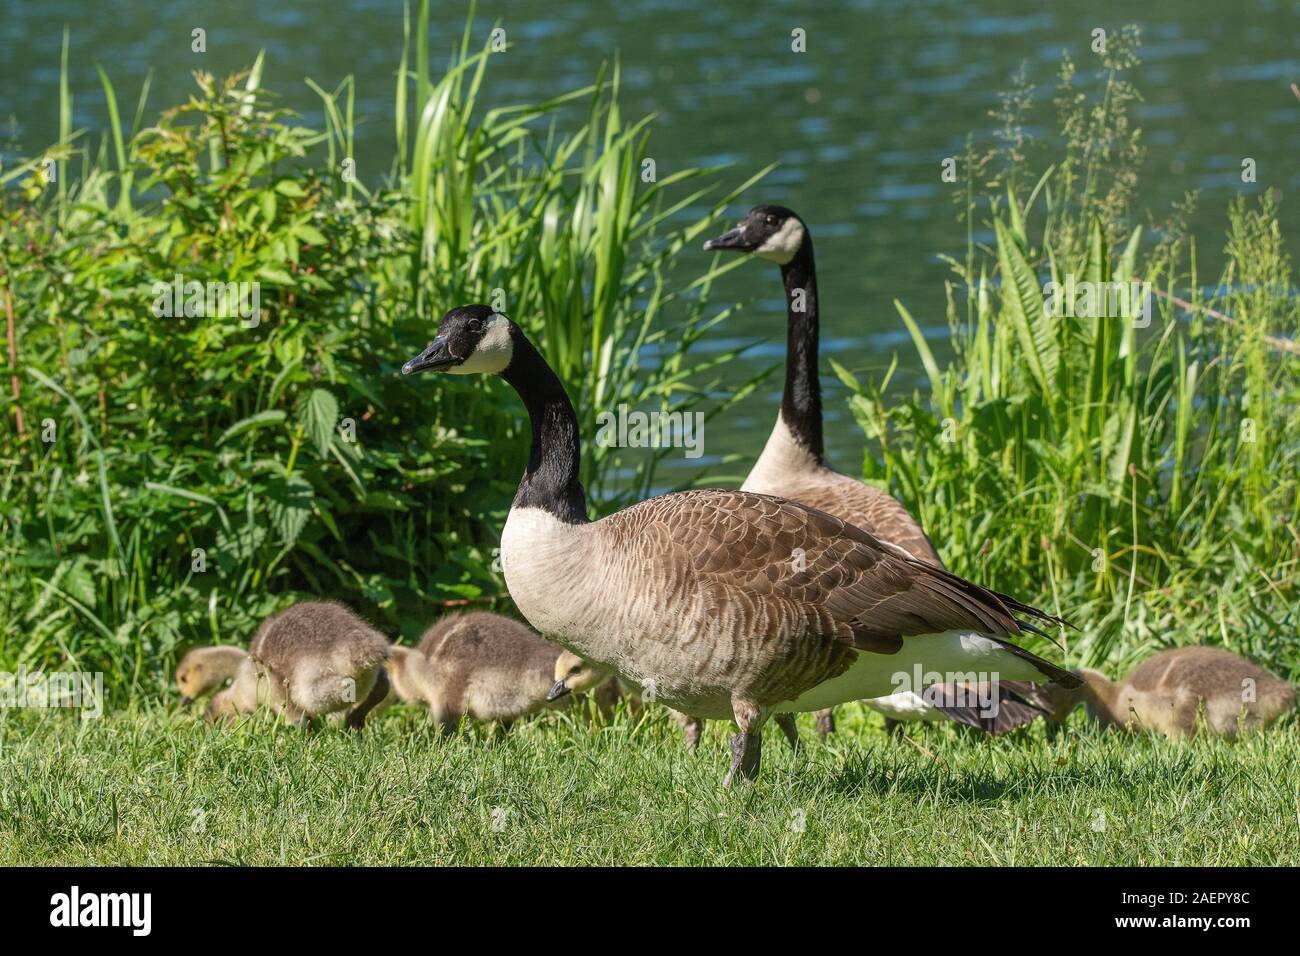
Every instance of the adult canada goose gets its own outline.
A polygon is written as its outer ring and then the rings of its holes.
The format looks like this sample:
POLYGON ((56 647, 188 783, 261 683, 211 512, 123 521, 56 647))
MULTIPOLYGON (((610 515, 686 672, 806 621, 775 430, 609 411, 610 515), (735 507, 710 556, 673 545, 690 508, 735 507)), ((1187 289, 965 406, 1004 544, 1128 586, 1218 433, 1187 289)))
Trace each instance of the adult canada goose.
POLYGON ((1297 695, 1295 687, 1251 661, 1226 650, 1212 647, 1186 647, 1162 651, 1144 661, 1120 682, 1111 682, 1101 671, 1081 670, 1082 684, 1074 689, 1048 688, 1046 692, 1053 705, 1053 719, 1059 725, 1079 703, 1085 704, 1089 715, 1106 725, 1151 730, 1173 737, 1195 734, 1202 705, 1208 732, 1228 737, 1263 726, 1296 708, 1297 695))
POLYGON ((654 687, 658 700, 690 716, 736 720, 728 782, 737 774, 753 779, 760 765, 762 726, 773 713, 819 710, 843 701, 880 696, 890 691, 892 674, 918 666, 941 672, 981 670, 1020 680, 1078 682, 1077 678, 1009 641, 1022 631, 1014 613, 1057 623, 1057 618, 952 575, 824 512, 779 498, 742 491, 689 490, 653 498, 591 522, 579 476, 580 447, 576 414, 559 380, 518 326, 486 305, 469 305, 446 313, 431 344, 402 367, 404 375, 424 370, 500 374, 518 393, 530 415, 531 451, 501 538, 504 576, 517 607, 538 632, 637 685, 654 687))
MULTIPOLYGON (((787 301, 787 359, 782 402, 776 423, 763 451, 742 486, 742 490, 784 497, 826 512, 906 550, 912 557, 943 567, 941 559, 919 523, 894 497, 832 468, 825 456, 819 371, 819 304, 812 237, 805 223, 791 209, 774 205, 755 205, 734 229, 703 244, 706 250, 725 250, 755 255, 779 264, 787 301)), ((994 733, 1033 719, 1040 711, 1028 701, 1028 687, 1010 682, 999 685, 997 706, 977 707, 954 703, 965 698, 950 692, 944 699, 910 690, 862 703, 886 716, 886 730, 892 732, 899 721, 936 721, 950 718, 994 733)), ((823 736, 834 727, 829 709, 816 715, 823 736)))
POLYGON ((516 620, 484 611, 445 616, 427 629, 416 649, 404 649, 391 656, 388 666, 394 692, 403 700, 428 706, 435 725, 444 733, 454 732, 463 716, 484 722, 497 721, 507 728, 514 720, 545 707, 553 685, 556 660, 563 649, 547 641, 516 620))
POLYGON ((318 717, 338 715, 350 728, 361 729, 369 712, 387 695, 388 682, 383 665, 389 653, 389 642, 352 611, 338 603, 309 601, 296 604, 263 622, 250 643, 247 658, 240 663, 232 685, 215 696, 207 708, 209 718, 250 713, 259 706, 267 706, 299 727, 318 717))
MULTIPOLYGON (((555 662, 555 683, 548 696, 549 700, 557 699, 573 692, 582 692, 612 682, 618 687, 622 695, 635 705, 641 702, 641 694, 634 688, 624 685, 615 678, 610 678, 608 670, 584 660, 570 650, 563 650, 555 662)), ((688 752, 695 752, 701 739, 705 721, 666 707, 670 716, 683 731, 684 742, 688 752)), ((793 714, 779 713, 772 717, 794 751, 798 752, 801 744, 793 714)))

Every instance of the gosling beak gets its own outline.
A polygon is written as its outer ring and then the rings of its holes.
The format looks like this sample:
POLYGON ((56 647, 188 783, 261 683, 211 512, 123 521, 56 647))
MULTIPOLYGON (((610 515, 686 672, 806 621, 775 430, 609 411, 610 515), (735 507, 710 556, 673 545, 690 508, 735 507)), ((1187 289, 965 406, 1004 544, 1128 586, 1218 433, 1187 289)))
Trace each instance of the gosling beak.
POLYGON ((193 703, 193 699, 189 697, 182 694, 180 698, 180 702, 181 706, 188 706, 193 703))
POLYGON ((548 693, 546 699, 548 702, 557 700, 569 694, 571 690, 563 680, 558 680, 548 693))
POLYGON ((705 251, 727 250, 742 251, 751 251, 750 245, 745 238, 741 227, 736 227, 722 235, 706 241, 703 247, 705 251))
POLYGON ((407 375, 426 370, 440 370, 456 364, 459 360, 449 352, 445 336, 438 336, 420 353, 406 362, 402 367, 402 374, 407 375))

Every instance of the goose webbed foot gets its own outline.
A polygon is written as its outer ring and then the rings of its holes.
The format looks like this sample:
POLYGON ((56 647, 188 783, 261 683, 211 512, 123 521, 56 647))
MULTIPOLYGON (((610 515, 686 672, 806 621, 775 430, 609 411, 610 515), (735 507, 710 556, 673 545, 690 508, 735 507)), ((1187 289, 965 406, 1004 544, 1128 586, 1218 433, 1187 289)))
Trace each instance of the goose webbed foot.
POLYGON ((790 746, 793 753, 797 754, 801 753, 802 745, 794 715, 789 713, 776 714, 773 719, 782 732, 790 746))
POLYGON ((835 732, 835 723, 833 711, 829 708, 816 712, 816 719, 817 727, 821 740, 824 742, 829 735, 835 732))

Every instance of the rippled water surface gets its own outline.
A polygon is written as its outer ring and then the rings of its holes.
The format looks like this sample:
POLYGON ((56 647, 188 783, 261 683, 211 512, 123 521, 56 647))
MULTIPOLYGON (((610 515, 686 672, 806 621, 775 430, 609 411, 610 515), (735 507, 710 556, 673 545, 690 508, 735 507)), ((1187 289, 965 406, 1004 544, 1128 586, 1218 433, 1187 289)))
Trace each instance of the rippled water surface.
MULTIPOLYGON (((938 163, 959 150, 968 131, 987 142, 998 124, 987 115, 1022 61, 1046 104, 1063 49, 1091 76, 1090 31, 1135 22, 1143 28, 1143 62, 1133 75, 1145 98, 1137 110, 1148 152, 1139 201, 1159 218, 1186 189, 1202 190, 1196 227, 1207 265, 1217 269, 1226 202, 1239 191, 1280 187, 1288 239, 1300 239, 1288 194, 1300 183, 1300 104, 1288 86, 1300 80, 1300 5, 1274 0, 1186 0, 1142 3, 921 0, 808 4, 623 0, 618 3, 528 0, 478 5, 481 34, 499 19, 514 47, 493 62, 485 98, 491 104, 542 99, 590 82, 601 61, 621 58, 626 115, 657 114, 650 146, 661 176, 681 165, 727 164, 726 182, 736 184, 770 161, 781 165, 748 199, 789 204, 809 221, 817 242, 824 350, 861 372, 884 371, 895 351, 909 371, 917 364, 890 300, 899 297, 925 326, 942 335, 944 266, 936 254, 961 250, 964 237, 938 163), (1246 155, 1257 160, 1258 185, 1242 186, 1239 166, 1246 155), (790 32, 804 28, 809 52, 791 53, 790 32)), ((105 124, 95 60, 111 74, 125 109, 131 109, 145 72, 155 69, 151 106, 173 105, 188 95, 195 67, 221 74, 250 64, 260 47, 268 50, 264 84, 317 124, 319 102, 302 78, 331 87, 349 73, 357 76, 360 168, 386 168, 393 154, 392 96, 402 32, 402 4, 377 0, 330 4, 300 0, 164 3, 6 0, 0 22, 0 117, 15 117, 20 147, 30 153, 57 138, 60 25, 71 26, 76 125, 94 129, 105 124), (196 25, 208 30, 208 54, 191 54, 188 32, 196 25)), ((754 334, 771 335, 770 345, 727 369, 737 382, 781 357, 784 304, 775 267, 755 263, 724 278, 719 299, 755 299, 754 306, 711 343, 720 349, 754 334)), ((706 463, 726 453, 756 454, 776 412, 778 376, 706 438, 706 463)), ((855 467, 861 455, 861 437, 840 402, 838 388, 827 388, 828 441, 841 466, 855 467)), ((463 27, 466 3, 437 3, 433 15, 431 52, 446 51, 463 27)), ((1034 119, 1050 122, 1045 104, 1034 119)))

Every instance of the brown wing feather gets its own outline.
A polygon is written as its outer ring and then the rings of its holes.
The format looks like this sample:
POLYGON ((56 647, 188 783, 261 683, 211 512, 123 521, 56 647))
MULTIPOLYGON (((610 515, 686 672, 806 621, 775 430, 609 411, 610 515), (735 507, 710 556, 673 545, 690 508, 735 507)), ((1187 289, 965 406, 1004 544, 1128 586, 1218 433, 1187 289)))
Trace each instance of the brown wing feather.
POLYGON ((814 472, 791 477, 780 484, 779 495, 836 516, 884 541, 898 546, 915 558, 943 567, 940 557, 919 523, 902 504, 888 494, 822 465, 814 472))
POLYGON ((980 707, 957 703, 956 695, 950 695, 951 699, 936 702, 936 709, 955 721, 995 735, 1029 723, 1037 717, 1051 714, 1050 708, 1035 702, 1040 698, 1034 685, 1024 682, 1007 681, 999 683, 998 690, 999 701, 996 715, 989 717, 984 716, 980 707))
MULTIPOLYGON (((697 490, 651 499, 602 520, 617 552, 637 552, 638 563, 655 565, 653 573, 677 599, 705 601, 712 616, 729 621, 732 639, 754 642, 745 650, 748 657, 788 667, 816 683, 843 672, 854 659, 850 648, 877 653, 894 653, 907 636, 970 629, 995 638, 1014 637, 1022 631, 1012 613, 995 594, 927 562, 916 559, 834 516, 786 499, 739 491, 697 490)), ((1037 658, 1007 643, 1030 661, 1037 658)))

